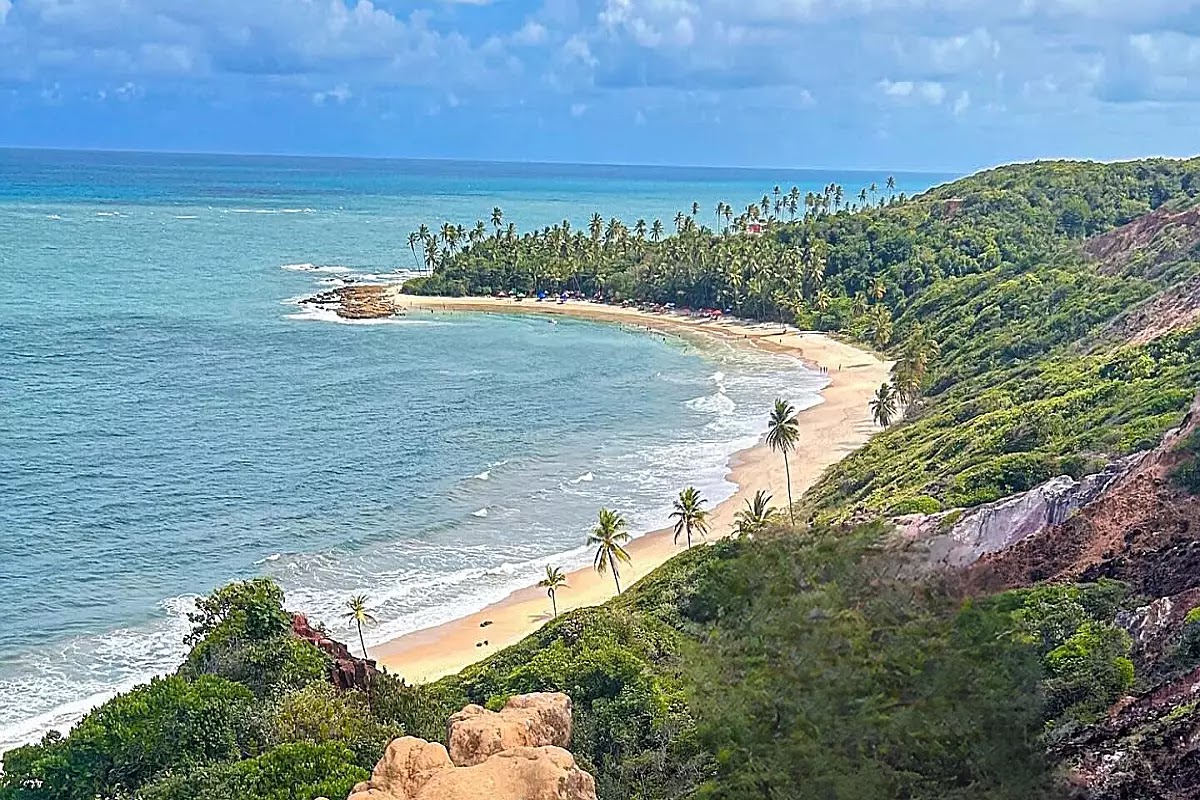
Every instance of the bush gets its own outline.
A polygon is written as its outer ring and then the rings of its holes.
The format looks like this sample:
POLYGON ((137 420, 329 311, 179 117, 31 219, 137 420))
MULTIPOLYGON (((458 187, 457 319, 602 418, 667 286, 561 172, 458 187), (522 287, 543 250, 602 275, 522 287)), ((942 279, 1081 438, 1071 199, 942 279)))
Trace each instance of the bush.
POLYGON ((261 724, 252 693, 243 686, 209 675, 195 681, 173 676, 154 680, 112 700, 86 716, 66 739, 51 734, 41 743, 7 753, 0 797, 48 800, 92 800, 131 794, 164 772, 242 758, 257 750, 262 740, 261 724), (37 791, 21 790, 36 785, 37 791))
POLYGON ((197 611, 189 616, 193 629, 187 640, 195 645, 179 671, 183 676, 217 675, 247 686, 260 697, 274 696, 328 678, 329 658, 313 645, 294 636, 291 629, 291 616, 283 609, 283 590, 272 580, 263 578, 229 584, 197 602, 197 611))
POLYGON ((355 764, 371 769, 379 759, 390 740, 405 733, 402 729, 377 722, 363 695, 357 692, 341 692, 329 683, 315 683, 285 696, 277 703, 270 716, 267 727, 270 740, 276 744, 300 742, 340 744, 355 754, 355 764))
POLYGON ((221 764, 191 770, 165 778, 139 793, 139 800, 312 800, 318 797, 339 799, 347 796, 355 784, 368 778, 369 772, 356 764, 354 754, 347 748, 336 743, 314 744, 307 741, 280 745, 257 757, 231 764, 221 764))

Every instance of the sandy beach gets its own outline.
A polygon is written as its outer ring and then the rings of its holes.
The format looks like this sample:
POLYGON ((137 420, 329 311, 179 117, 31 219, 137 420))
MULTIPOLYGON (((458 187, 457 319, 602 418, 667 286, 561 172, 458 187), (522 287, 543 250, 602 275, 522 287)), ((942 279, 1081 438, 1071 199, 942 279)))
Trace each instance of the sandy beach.
MULTIPOLYGON (((801 437, 797 450, 790 456, 793 497, 799 497, 828 467, 864 443, 876 429, 867 406, 874 391, 887 379, 892 365, 860 349, 818 333, 780 332, 780 325, 742 323, 734 320, 708 321, 581 302, 561 304, 484 298, 428 298, 403 295, 391 288, 385 290, 388 301, 413 316, 455 312, 559 314, 644 328, 677 335, 717 337, 739 345, 792 354, 811 366, 827 368, 830 384, 822 392, 823 402, 800 413, 801 437)), ((480 611, 439 626, 407 634, 372 648, 370 654, 391 671, 413 682, 429 681, 457 671, 527 636, 551 618, 550 602, 543 589, 532 587, 519 590, 480 611)), ((728 479, 739 487, 731 498, 710 509, 710 540, 728 534, 735 514, 758 489, 767 489, 778 506, 786 506, 787 491, 782 460, 762 443, 732 456, 728 479)), ((628 547, 633 563, 622 567, 622 586, 628 586, 683 550, 669 528, 640 535, 628 547)), ((568 586, 558 591, 558 612, 601 603, 615 594, 612 577, 583 569, 568 574, 568 586)), ((763 409, 764 426, 769 409, 763 409)))

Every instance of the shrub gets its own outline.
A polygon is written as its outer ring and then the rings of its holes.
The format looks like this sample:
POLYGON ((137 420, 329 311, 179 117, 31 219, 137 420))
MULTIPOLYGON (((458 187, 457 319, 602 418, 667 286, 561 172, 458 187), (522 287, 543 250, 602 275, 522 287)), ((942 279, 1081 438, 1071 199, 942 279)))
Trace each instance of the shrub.
POLYGON ((270 740, 277 744, 299 742, 340 744, 355 754, 355 763, 367 768, 373 767, 392 738, 404 735, 404 731, 396 726, 387 726, 376 721, 363 695, 357 692, 341 692, 328 682, 312 684, 285 696, 277 702, 268 721, 267 729, 270 740))
POLYGON ((274 696, 328 678, 329 658, 313 645, 294 636, 291 630, 291 617, 283 608, 284 594, 273 580, 262 578, 228 584, 197 602, 197 611, 188 616, 194 627, 187 640, 195 645, 179 671, 183 676, 217 675, 247 686, 260 697, 274 696))
POLYGON ((368 778, 369 772, 356 764, 353 751, 336 743, 298 742, 280 745, 257 757, 234 763, 220 764, 190 770, 164 778, 139 793, 139 800, 312 800, 317 797, 342 798, 348 795, 355 784, 368 778))
POLYGON ((256 750, 263 739, 252 693, 243 686, 209 675, 193 681, 173 676, 154 680, 112 700, 86 716, 68 737, 48 736, 42 743, 7 753, 0 797, 30 797, 48 800, 94 800, 133 793, 163 772, 242 758, 256 750), (40 785, 37 791, 19 792, 21 786, 40 785))

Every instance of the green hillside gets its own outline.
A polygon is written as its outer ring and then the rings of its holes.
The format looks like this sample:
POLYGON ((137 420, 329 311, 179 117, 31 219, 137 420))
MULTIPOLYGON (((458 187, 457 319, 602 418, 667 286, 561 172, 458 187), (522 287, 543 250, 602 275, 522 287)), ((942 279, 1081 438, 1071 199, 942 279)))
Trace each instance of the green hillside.
POLYGON ((1200 327, 1184 312, 1167 330, 1149 329, 1137 309, 1184 286, 1200 272, 1200 227, 1171 221, 1199 201, 1200 161, 1155 160, 1123 164, 1052 162, 996 168, 911 198, 887 195, 864 208, 852 186, 802 198, 781 189, 738 216, 725 206, 677 216, 674 235, 655 237, 655 225, 596 221, 585 231, 557 227, 521 235, 497 222, 460 234, 453 224, 420 242, 434 271, 407 288, 429 294, 556 291, 602 292, 607 299, 720 308, 847 336, 896 358, 897 421, 831 470, 798 503, 805 526, 690 550, 605 606, 564 615, 518 645, 429 687, 412 688, 388 676, 375 685, 371 697, 326 686, 322 653, 290 636, 277 589, 266 583, 238 584, 215 595, 197 622, 197 647, 177 675, 141 687, 95 711, 69 735, 7 754, 0 800, 123 798, 178 800, 339 797, 367 773, 390 737, 404 732, 441 740, 446 716, 470 701, 496 706, 513 693, 566 690, 576 703, 575 756, 596 775, 602 798, 1029 798, 1066 796, 1052 753, 1054 742, 1097 717, 1137 681, 1129 637, 1113 620, 1137 599, 1116 583, 1024 589, 963 602, 938 585, 898 577, 897 555, 887 548, 884 514, 971 506, 1021 491, 1055 475, 1095 472, 1116 455, 1152 446, 1180 419, 1200 383, 1200 327), (1109 233, 1141 220, 1136 236, 1109 233), (766 225, 761 236, 742 232, 754 221, 766 225))

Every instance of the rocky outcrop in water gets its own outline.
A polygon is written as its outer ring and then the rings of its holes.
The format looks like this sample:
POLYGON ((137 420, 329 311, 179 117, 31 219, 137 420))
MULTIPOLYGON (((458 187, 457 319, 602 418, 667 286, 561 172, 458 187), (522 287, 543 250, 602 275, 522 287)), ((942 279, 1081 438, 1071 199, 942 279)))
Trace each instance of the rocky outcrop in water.
POLYGON ((292 631, 296 636, 309 642, 331 658, 330 680, 338 688, 344 690, 355 689, 366 690, 374 677, 379 674, 375 660, 357 658, 351 653, 346 645, 327 636, 323 631, 312 627, 304 614, 293 614, 292 631))
POLYGON ((563 746, 569 742, 571 729, 571 700, 562 693, 540 693, 513 697, 501 712, 493 712, 472 704, 450 718, 449 731, 450 749, 412 736, 393 740, 367 781, 357 785, 348 800, 596 800, 595 782, 591 775, 577 766, 573 757, 563 746))
POLYGON ((304 304, 333 311, 344 319, 357 320, 386 318, 396 316, 402 312, 391 298, 391 293, 395 287, 391 285, 380 284, 342 286, 300 301, 304 304))

